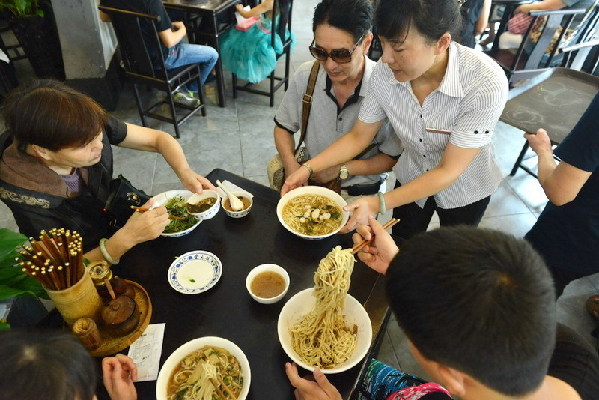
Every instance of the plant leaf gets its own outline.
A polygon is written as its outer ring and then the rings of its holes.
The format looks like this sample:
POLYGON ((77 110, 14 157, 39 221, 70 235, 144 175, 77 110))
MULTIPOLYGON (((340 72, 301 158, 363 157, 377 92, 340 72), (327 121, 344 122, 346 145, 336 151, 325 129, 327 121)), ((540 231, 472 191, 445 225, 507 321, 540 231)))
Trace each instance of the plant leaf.
POLYGON ((29 295, 31 296, 35 296, 35 294, 31 291, 14 288, 4 285, 0 285, 0 301, 5 300, 6 300, 17 297, 21 297, 29 295))
POLYGON ((10 265, 14 265, 14 259, 18 254, 15 249, 25 243, 29 239, 24 235, 17 233, 5 228, 0 228, 0 266, 4 266, 8 259, 10 259, 10 265))

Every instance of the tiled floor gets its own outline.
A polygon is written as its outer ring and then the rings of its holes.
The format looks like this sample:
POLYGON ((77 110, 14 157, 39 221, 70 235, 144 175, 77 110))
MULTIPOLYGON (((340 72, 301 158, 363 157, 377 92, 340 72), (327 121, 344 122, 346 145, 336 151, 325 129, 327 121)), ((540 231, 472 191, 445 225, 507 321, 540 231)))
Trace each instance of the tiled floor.
MULTIPOLYGON (((268 98, 241 92, 237 99, 233 99, 229 88, 226 108, 217 108, 214 87, 207 87, 207 96, 209 104, 206 117, 197 116, 182 127, 180 140, 190 164, 199 173, 206 174, 215 168, 222 168, 267 185, 265 170, 266 162, 276 152, 272 137, 273 125, 272 119, 276 109, 268 107, 268 98)), ((524 140, 521 132, 502 123, 498 123, 494 139, 498 161, 506 177, 492 199, 481 225, 509 232, 519 237, 523 236, 535 222, 547 199, 537 181, 521 171, 511 178, 508 174, 524 140)), ((121 173, 127 177, 137 186, 153 194, 181 187, 175 175, 160 156, 115 147, 115 174, 121 173)), ((584 309, 584 302, 589 295, 599 293, 599 274, 572 283, 557 304, 559 320, 591 339, 592 321, 584 309)), ((426 376, 410 355, 404 335, 392 319, 378 358, 407 372, 426 376)), ((293 30, 298 41, 291 57, 293 69, 311 57, 307 49, 312 39, 311 24, 313 9, 319 0, 296 1, 293 17, 293 30)), ((121 95, 118 109, 112 114, 128 122, 140 124, 132 92, 126 88, 121 95)), ((0 202, 0 227, 17 229, 10 211, 0 202)), ((153 127, 173 132, 172 126, 152 121, 153 127)), ((281 89, 276 96, 276 104, 280 103, 283 93, 281 89)), ((434 218, 431 227, 438 227, 438 219, 434 218)), ((27 66, 20 66, 19 71, 27 70, 27 66)))

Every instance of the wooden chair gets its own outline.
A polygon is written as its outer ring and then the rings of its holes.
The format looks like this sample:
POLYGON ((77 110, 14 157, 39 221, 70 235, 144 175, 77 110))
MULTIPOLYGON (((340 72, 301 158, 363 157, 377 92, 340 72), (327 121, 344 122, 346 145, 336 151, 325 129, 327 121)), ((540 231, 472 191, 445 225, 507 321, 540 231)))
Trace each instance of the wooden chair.
POLYGON ((110 16, 117 37, 126 75, 132 82, 138 109, 143 126, 146 126, 146 116, 173 124, 177 138, 180 137, 179 126, 188 119, 199 110, 204 117, 206 113, 203 98, 199 64, 193 64, 169 70, 165 66, 160 40, 154 24, 160 17, 107 7, 99 6, 99 9, 110 16), (195 80, 197 81, 200 104, 196 106, 187 105, 174 102, 174 93, 184 85, 195 80), (156 103, 144 108, 137 85, 147 86, 166 93, 166 97, 156 103), (165 103, 170 107, 170 117, 159 114, 154 111, 165 103), (149 49, 153 49, 155 54, 160 54, 157 66, 151 60, 149 49), (181 117, 176 116, 179 110, 185 111, 181 117), (146 29, 150 34, 145 36, 142 29, 146 29))
MULTIPOLYGON (((534 18, 528 28, 518 49, 496 49, 495 47, 486 53, 498 62, 498 63, 504 70, 511 84, 523 79, 528 79, 538 74, 544 69, 549 67, 557 51, 564 36, 572 21, 576 15, 584 14, 586 10, 557 10, 553 11, 531 11, 530 15, 534 18), (534 26, 540 23, 542 18, 546 20, 536 43, 531 38, 531 34, 534 26), (554 40, 556 33, 558 38, 554 40), (557 33, 561 27, 561 32, 557 33)), ((498 37, 504 32, 497 32, 498 37)))
POLYGON ((293 4, 293 0, 289 0, 287 4, 286 9, 282 9, 281 4, 279 0, 275 0, 272 14, 278 16, 278 18, 273 18, 271 32, 271 45, 274 49, 277 36, 279 37, 283 45, 281 54, 276 54, 277 61, 284 56, 285 58, 285 67, 284 76, 277 76, 274 69, 268 77, 270 85, 269 91, 266 91, 254 88, 252 83, 247 83, 244 85, 238 85, 238 81, 237 77, 233 72, 232 77, 233 97, 237 98, 237 91, 244 91, 270 97, 270 107, 274 106, 274 94, 283 84, 286 90, 288 89, 290 74, 290 54, 292 41, 290 36, 286 38, 286 31, 291 32, 291 21, 293 4))

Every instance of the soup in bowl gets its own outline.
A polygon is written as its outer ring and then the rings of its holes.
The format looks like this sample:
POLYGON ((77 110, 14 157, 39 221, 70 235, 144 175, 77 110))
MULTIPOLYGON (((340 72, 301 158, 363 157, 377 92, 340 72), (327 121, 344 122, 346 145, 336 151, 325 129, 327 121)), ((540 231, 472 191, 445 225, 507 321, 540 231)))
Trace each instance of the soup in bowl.
POLYGON ((307 239, 322 239, 337 233, 346 223, 350 214, 342 209, 347 203, 341 196, 333 191, 323 187, 315 186, 305 186, 293 190, 285 194, 279 201, 277 207, 277 215, 281 223, 286 229, 300 237, 307 239))
POLYGON ((218 394, 214 387, 215 383, 221 392, 233 394, 234 398, 241 400, 245 399, 249 391, 251 379, 250 367, 247 358, 241 349, 232 342, 223 338, 207 336, 193 340, 182 345, 169 356, 160 370, 156 384, 156 399, 161 400, 192 400, 196 398, 216 398, 218 394))

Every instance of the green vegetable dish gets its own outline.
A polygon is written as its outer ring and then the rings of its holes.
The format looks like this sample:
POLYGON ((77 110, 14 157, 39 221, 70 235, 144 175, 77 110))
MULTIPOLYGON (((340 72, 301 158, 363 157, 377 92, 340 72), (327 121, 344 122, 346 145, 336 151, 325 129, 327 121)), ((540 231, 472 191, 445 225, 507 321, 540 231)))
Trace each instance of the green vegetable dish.
POLYGON ((182 196, 175 196, 166 203, 165 206, 171 219, 169 225, 165 228, 164 233, 171 234, 183 231, 190 228, 198 222, 198 218, 188 212, 186 207, 186 203, 182 196), (173 217, 178 217, 182 219, 172 218, 173 217))

